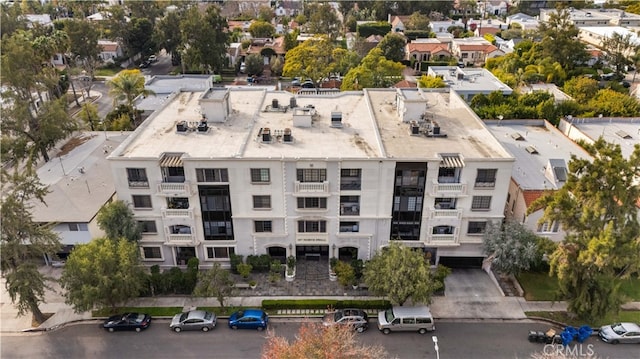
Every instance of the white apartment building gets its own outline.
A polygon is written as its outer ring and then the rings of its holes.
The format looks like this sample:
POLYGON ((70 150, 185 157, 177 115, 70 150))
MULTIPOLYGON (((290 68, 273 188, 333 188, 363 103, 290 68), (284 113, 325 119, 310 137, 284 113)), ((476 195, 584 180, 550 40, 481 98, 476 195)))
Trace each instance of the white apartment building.
POLYGON ((370 259, 377 250, 396 240, 430 254, 432 263, 480 265, 484 256, 481 249, 482 235, 488 222, 501 222, 514 159, 460 97, 452 91, 425 91, 418 89, 367 89, 363 91, 326 94, 299 95, 257 88, 223 88, 176 92, 109 156, 119 198, 131 203, 136 217, 143 224, 144 234, 140 244, 144 264, 164 267, 183 266, 192 257, 198 257, 203 268, 218 262, 227 267, 230 254, 251 255, 268 254, 280 260, 291 254, 301 258, 312 256, 328 261, 330 257, 370 259))

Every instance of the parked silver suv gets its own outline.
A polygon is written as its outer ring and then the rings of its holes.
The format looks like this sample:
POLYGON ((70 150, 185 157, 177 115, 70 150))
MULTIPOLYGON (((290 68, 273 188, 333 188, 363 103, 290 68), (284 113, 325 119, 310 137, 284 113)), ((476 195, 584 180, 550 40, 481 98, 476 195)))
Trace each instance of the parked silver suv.
POLYGON ((349 325, 355 330, 360 333, 368 329, 368 316, 363 310, 359 309, 350 308, 348 309, 342 309, 327 313, 323 318, 323 324, 326 326, 337 325, 349 325))

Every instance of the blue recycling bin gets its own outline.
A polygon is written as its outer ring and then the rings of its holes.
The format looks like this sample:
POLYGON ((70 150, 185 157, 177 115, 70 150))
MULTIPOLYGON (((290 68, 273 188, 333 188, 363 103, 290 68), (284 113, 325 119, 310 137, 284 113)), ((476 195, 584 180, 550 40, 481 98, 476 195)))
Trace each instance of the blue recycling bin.
POLYGON ((562 343, 565 347, 566 346, 570 343, 576 338, 578 334, 578 330, 575 328, 570 326, 565 328, 563 332, 561 334, 562 343))
POLYGON ((582 343, 588 338, 592 335, 593 331, 591 327, 587 325, 583 325, 578 329, 577 338, 578 343, 582 343))

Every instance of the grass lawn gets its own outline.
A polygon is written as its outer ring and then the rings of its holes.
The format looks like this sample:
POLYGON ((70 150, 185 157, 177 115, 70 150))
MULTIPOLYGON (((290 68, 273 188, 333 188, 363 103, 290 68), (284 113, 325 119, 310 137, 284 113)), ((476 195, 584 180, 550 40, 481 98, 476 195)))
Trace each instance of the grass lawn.
POLYGON ((99 77, 114 76, 122 70, 122 68, 118 67, 103 67, 105 68, 100 68, 95 70, 94 76, 99 77))
POLYGON ((528 316, 542 317, 550 319, 576 327, 587 324, 593 328, 596 328, 608 324, 619 322, 629 322, 640 323, 640 311, 620 311, 617 315, 606 317, 593 323, 586 323, 583 321, 573 317, 569 316, 567 312, 524 312, 528 316))
MULTIPOLYGON (((525 300, 550 301, 555 300, 555 294, 558 288, 558 285, 556 277, 550 277, 548 273, 530 272, 522 272, 517 278, 525 293, 525 300)), ((637 276, 632 278, 622 281, 621 286, 621 292, 627 296, 629 301, 640 301, 640 280, 637 276)))
POLYGON ((139 312, 148 314, 153 317, 162 316, 172 316, 182 312, 183 307, 117 307, 115 313, 108 308, 99 310, 92 311, 92 317, 105 317, 116 314, 128 312, 139 312))

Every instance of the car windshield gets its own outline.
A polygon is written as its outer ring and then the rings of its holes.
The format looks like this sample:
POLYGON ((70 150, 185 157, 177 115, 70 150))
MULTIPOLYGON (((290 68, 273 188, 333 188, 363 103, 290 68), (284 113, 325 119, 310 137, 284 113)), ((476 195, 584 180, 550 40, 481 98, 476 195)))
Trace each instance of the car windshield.
POLYGON ((621 335, 625 334, 626 332, 626 331, 620 322, 615 324, 611 325, 611 328, 616 334, 621 335))
POLYGON ((186 320, 188 316, 188 313, 182 313, 182 315, 180 317, 180 322, 182 322, 186 320))
POLYGON ((394 317, 392 309, 389 309, 385 311, 385 318, 388 323, 391 323, 394 319, 394 317))
POLYGON ((343 317, 343 313, 339 311, 334 314, 334 321, 337 322, 343 317))
POLYGON ((204 317, 205 320, 211 320, 212 316, 212 313, 208 312, 207 312, 204 317))
POLYGON ((140 313, 139 315, 138 313, 135 319, 136 322, 142 322, 144 320, 145 316, 145 315, 140 313))

